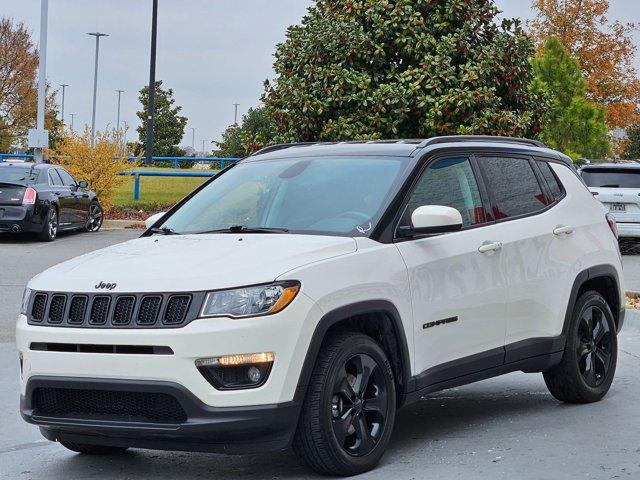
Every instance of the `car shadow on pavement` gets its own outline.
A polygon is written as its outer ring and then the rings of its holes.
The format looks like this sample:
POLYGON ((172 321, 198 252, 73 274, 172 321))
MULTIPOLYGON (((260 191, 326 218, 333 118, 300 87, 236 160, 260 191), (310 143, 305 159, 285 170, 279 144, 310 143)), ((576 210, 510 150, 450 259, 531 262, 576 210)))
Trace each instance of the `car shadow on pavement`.
MULTIPOLYGON (((525 418, 551 410, 557 411, 559 403, 544 389, 529 391, 526 386, 516 386, 512 389, 493 391, 490 386, 482 388, 448 390, 427 398, 399 412, 389 450, 378 468, 362 477, 367 478, 390 478, 390 471, 411 458, 418 458, 420 463, 426 465, 443 456, 441 445, 447 442, 452 446, 456 439, 465 438, 479 448, 483 442, 477 438, 481 435, 492 435, 486 431, 512 417, 525 418)), ((259 455, 227 456, 211 454, 134 450, 122 456, 91 457, 69 454, 63 458, 58 457, 47 465, 49 478, 71 478, 84 477, 117 479, 121 478, 152 479, 157 480, 178 478, 183 479, 201 478, 214 479, 271 479, 328 478, 316 475, 304 466, 291 451, 259 455)))
POLYGON ((57 241, 62 241, 66 238, 76 236, 84 232, 74 231, 67 231, 63 232, 59 232, 57 238, 52 242, 45 242, 39 240, 36 234, 26 233, 9 234, 7 233, 0 233, 0 244, 41 244, 45 245, 49 243, 53 244, 57 241))

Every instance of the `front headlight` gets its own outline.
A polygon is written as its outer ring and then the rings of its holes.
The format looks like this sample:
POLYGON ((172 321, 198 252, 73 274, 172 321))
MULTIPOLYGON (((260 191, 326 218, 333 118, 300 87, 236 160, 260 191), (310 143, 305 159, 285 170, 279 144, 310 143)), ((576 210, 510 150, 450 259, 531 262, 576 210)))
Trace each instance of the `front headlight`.
POLYGON ((23 315, 27 315, 28 307, 29 307, 29 303, 32 291, 31 289, 27 287, 24 291, 23 294, 21 308, 21 312, 23 315))
POLYGON ((201 314, 202 317, 211 317, 226 316, 236 318, 274 314, 281 311, 293 301, 300 288, 300 282, 287 281, 270 284, 226 290, 214 291, 207 294, 201 314))

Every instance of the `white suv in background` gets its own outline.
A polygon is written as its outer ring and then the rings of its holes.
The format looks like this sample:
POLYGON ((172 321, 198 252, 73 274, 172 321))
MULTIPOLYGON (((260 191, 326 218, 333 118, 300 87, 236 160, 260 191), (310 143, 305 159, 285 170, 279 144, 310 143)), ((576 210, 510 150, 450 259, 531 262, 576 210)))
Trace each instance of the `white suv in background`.
POLYGON ((618 234, 620 238, 631 237, 640 237, 640 163, 632 162, 592 164, 580 168, 580 174, 592 193, 605 207, 617 224, 618 234))
POLYGON ((541 372, 551 393, 562 402, 583 403, 598 401, 608 392, 616 369, 617 335, 624 321, 624 288, 617 240, 602 208, 581 181, 569 158, 533 140, 492 137, 442 137, 422 140, 280 145, 269 147, 227 169, 180 202, 140 238, 82 256, 49 269, 29 282, 16 330, 21 369, 21 412, 25 420, 39 426, 44 437, 84 454, 117 453, 130 447, 232 453, 262 452, 292 447, 311 468, 327 474, 352 475, 374 468, 388 446, 397 409, 433 392, 514 371, 541 372))

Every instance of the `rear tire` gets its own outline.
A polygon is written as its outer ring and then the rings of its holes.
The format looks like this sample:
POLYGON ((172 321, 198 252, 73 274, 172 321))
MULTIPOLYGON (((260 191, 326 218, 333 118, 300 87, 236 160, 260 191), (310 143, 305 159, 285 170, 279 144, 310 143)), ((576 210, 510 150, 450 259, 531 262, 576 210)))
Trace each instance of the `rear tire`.
POLYGON ((556 399, 568 403, 582 404, 596 402, 602 399, 609 390, 615 374, 617 359, 617 337, 614 317, 608 304, 601 294, 595 291, 588 291, 579 298, 573 310, 571 322, 567 336, 565 350, 560 364, 543 374, 545 382, 549 390, 556 399))
POLYGON ((293 444, 294 451, 310 468, 322 474, 348 476, 367 472, 376 466, 385 452, 393 429, 396 409, 396 395, 393 371, 385 353, 370 337, 357 333, 344 333, 333 337, 324 343, 317 360, 306 394, 293 444))
POLYGON ((42 241, 47 242, 51 242, 56 239, 59 225, 58 214, 57 207, 51 206, 47 214, 43 230, 39 233, 38 238, 42 241))
POLYGON ((112 455, 124 453, 127 449, 127 447, 116 447, 78 443, 58 440, 61 445, 70 450, 81 454, 92 455, 112 455))

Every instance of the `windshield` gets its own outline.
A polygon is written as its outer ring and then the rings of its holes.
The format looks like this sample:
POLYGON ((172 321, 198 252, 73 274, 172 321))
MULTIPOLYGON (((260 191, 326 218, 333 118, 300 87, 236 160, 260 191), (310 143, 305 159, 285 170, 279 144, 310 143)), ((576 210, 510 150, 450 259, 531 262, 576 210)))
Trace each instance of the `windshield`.
POLYGON ((640 189, 640 169, 631 169, 611 168, 609 169, 600 168, 596 169, 583 169, 581 175, 588 187, 626 188, 633 188, 640 189))
POLYGON ((9 167, 0 167, 0 182, 14 183, 23 184, 31 184, 35 183, 38 174, 29 167, 16 167, 13 166, 9 167))
POLYGON ((407 158, 383 157, 322 157, 242 162, 221 175, 201 190, 161 225, 162 230, 180 234, 189 233, 199 233, 229 229, 238 231, 237 227, 283 229, 295 233, 306 233, 361 236, 368 236, 404 177, 409 163, 407 158))

